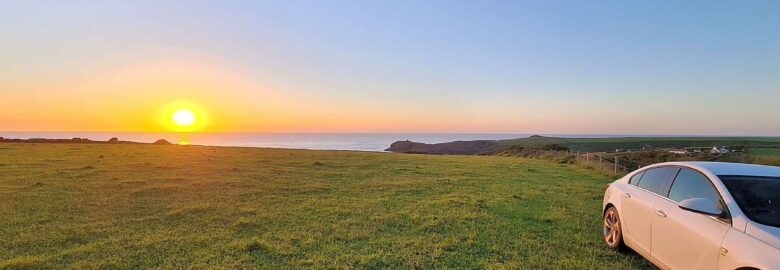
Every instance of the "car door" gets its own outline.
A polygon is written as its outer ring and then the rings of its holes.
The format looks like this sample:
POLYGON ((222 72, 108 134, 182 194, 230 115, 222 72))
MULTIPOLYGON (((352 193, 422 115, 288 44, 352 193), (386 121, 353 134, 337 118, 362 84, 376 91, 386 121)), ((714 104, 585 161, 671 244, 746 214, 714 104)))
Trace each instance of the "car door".
POLYGON ((624 238, 628 244, 642 253, 649 255, 651 254, 651 232, 652 220, 655 214, 654 204, 661 198, 658 194, 667 187, 671 179, 672 174, 678 169, 674 167, 657 167, 646 170, 637 183, 633 180, 621 199, 623 223, 623 232, 624 238))
POLYGON ((717 263, 722 240, 730 226, 728 219, 720 219, 702 214, 683 210, 677 206, 680 201, 690 198, 704 198, 723 203, 722 199, 715 188, 707 177, 698 171, 683 167, 676 176, 666 197, 656 201, 652 225, 651 256, 668 268, 673 269, 717 269, 717 263))

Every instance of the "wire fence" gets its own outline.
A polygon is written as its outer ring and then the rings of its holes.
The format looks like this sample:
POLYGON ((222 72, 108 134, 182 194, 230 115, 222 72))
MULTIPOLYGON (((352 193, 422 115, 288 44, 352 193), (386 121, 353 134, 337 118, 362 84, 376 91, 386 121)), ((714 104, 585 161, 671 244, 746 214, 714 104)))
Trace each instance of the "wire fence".
POLYGON ((775 166, 780 165, 780 158, 773 156, 759 156, 747 154, 747 146, 732 146, 728 152, 713 153, 706 147, 698 147, 693 151, 687 151, 682 153, 674 152, 670 150, 658 150, 654 149, 646 150, 621 151, 609 152, 585 152, 568 150, 560 151, 544 151, 544 153, 535 152, 531 155, 526 156, 530 157, 554 159, 563 163, 574 164, 617 176, 621 176, 643 167, 661 162, 670 161, 715 161, 738 162, 771 165, 775 166))
POLYGON ((621 153, 610 153, 600 152, 594 153, 588 152, 566 151, 561 151, 560 154, 562 159, 570 160, 575 164, 591 168, 616 175, 623 175, 650 164, 642 164, 636 161, 621 156, 621 153))

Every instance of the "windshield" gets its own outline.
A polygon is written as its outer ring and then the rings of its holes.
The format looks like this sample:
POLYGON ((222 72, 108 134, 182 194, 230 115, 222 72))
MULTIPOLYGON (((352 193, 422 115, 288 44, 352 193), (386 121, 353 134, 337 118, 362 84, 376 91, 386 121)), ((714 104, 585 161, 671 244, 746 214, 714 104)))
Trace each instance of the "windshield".
POLYGON ((718 176, 724 183, 742 211, 752 220, 762 224, 776 227, 780 227, 780 177, 735 176, 718 176))

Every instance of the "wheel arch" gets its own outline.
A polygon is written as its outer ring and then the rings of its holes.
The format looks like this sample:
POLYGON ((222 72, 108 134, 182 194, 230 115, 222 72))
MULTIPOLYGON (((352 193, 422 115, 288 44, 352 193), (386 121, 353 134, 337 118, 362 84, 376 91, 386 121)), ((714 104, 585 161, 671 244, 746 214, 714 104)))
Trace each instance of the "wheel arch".
POLYGON ((602 216, 607 213, 605 212, 611 207, 613 207, 617 209, 617 208, 612 202, 608 202, 604 207, 602 211, 602 216))

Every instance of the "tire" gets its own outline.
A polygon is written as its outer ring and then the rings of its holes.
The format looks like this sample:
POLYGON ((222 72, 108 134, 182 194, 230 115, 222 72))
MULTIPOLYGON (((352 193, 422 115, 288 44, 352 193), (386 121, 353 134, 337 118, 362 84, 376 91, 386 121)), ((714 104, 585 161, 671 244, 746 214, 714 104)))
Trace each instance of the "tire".
POLYGON ((609 248, 615 250, 619 250, 623 249, 624 245, 622 233, 622 226, 618 212, 616 208, 611 205, 605 212, 602 221, 603 236, 605 242, 609 248))

